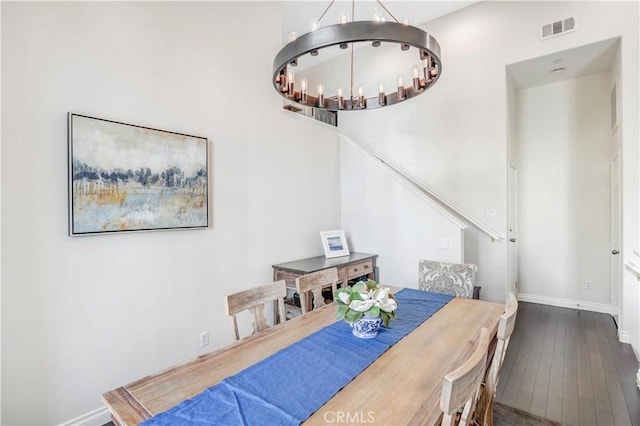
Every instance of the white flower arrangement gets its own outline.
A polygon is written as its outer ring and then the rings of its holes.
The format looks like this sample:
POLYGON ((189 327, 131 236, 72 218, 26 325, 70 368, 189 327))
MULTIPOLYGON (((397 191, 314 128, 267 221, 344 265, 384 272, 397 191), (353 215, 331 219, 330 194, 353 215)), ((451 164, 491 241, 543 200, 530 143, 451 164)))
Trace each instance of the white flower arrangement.
POLYGON ((338 307, 337 312, 337 319, 343 319, 351 324, 365 315, 372 317, 380 316, 385 326, 388 326, 391 319, 395 319, 396 315, 395 311, 398 307, 398 303, 389 288, 382 288, 373 280, 367 280, 366 282, 362 281, 357 282, 353 287, 349 286, 338 289, 334 295, 334 300, 338 307))

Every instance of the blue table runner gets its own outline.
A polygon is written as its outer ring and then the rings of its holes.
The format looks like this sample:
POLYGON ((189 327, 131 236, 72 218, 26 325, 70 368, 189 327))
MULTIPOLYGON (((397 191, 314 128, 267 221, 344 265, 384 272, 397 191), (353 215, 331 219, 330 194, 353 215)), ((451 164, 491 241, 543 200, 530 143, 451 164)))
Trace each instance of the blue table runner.
POLYGON ((371 339, 361 339, 352 335, 350 325, 343 321, 333 323, 207 389, 201 393, 144 422, 143 426, 220 425, 297 425, 305 420, 378 358, 388 349, 416 328, 451 300, 452 296, 411 289, 403 289, 394 295, 399 303, 396 320, 392 320, 389 327, 381 327, 378 337, 371 339))

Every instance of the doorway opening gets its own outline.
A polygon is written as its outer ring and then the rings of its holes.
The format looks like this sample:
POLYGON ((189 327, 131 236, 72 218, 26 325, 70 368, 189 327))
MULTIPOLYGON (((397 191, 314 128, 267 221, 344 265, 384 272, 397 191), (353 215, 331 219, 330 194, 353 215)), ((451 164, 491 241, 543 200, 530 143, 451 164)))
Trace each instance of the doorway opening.
POLYGON ((619 256, 615 259, 615 240, 619 241, 622 230, 613 206, 619 186, 614 186, 612 171, 619 153, 612 118, 611 90, 618 84, 620 39, 611 39, 507 66, 509 97, 509 226, 517 235, 514 242, 510 235, 508 292, 518 284, 519 300, 610 313, 616 317, 620 305, 619 256), (562 67, 563 73, 553 72, 562 67))

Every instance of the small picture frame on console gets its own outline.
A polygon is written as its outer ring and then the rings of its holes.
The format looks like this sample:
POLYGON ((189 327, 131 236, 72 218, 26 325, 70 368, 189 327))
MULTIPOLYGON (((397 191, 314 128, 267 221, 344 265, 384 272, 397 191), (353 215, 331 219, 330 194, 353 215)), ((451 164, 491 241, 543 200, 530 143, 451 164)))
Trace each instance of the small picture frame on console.
POLYGON ((324 231, 320 233, 323 247, 326 258, 332 258, 336 257, 347 256, 350 254, 346 238, 343 230, 334 230, 332 231, 324 231))

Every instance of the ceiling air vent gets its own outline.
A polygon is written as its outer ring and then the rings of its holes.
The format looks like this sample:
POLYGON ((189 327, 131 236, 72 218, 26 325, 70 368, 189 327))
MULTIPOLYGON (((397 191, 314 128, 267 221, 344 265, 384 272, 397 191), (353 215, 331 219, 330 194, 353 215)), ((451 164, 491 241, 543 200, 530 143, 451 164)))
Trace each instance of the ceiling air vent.
POLYGON ((558 21, 548 24, 543 25, 541 28, 541 35, 540 40, 545 39, 568 33, 569 32, 575 31, 575 20, 573 17, 569 17, 562 20, 558 21))

